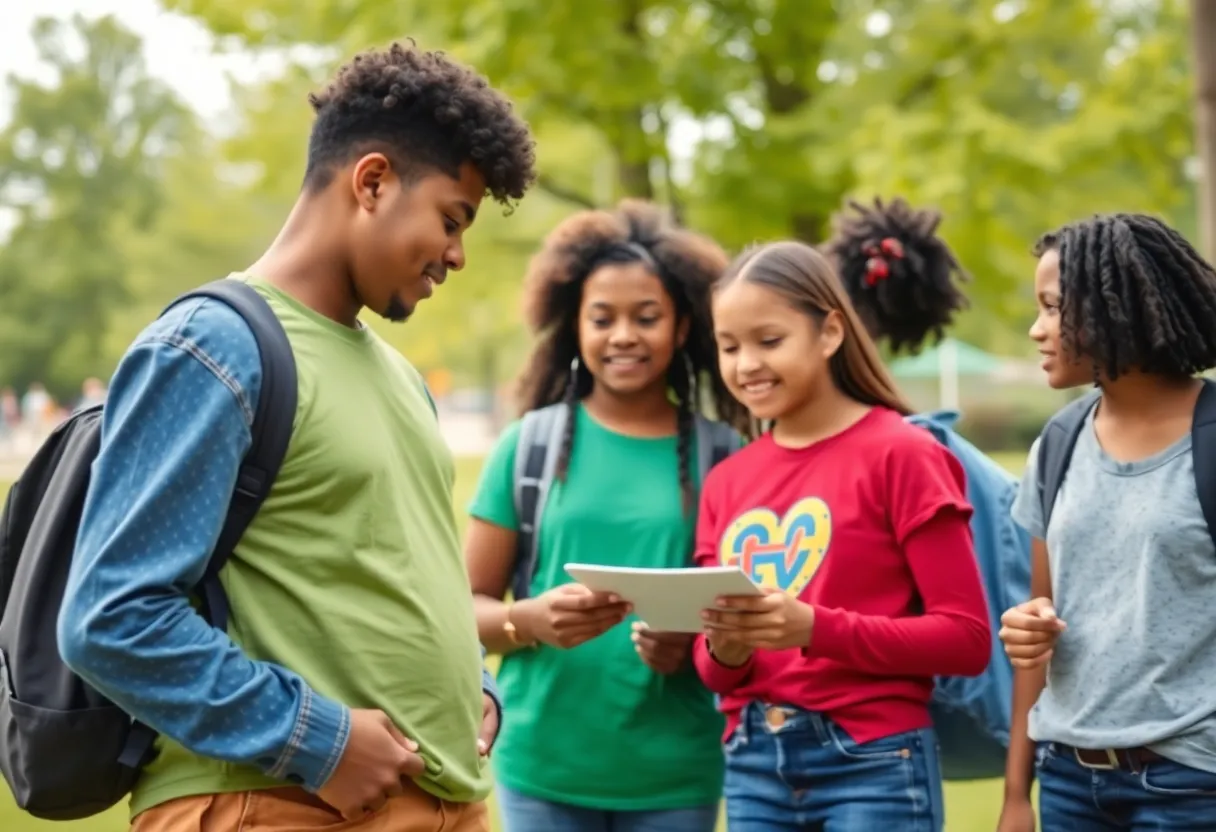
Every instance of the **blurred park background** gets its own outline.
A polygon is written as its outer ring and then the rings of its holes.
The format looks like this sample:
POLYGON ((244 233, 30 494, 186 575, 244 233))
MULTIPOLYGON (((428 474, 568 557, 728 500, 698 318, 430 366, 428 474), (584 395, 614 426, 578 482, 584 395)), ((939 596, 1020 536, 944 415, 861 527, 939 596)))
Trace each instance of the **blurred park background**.
MULTIPOLYGON (((510 216, 487 209, 467 239, 468 265, 405 327, 367 320, 426 374, 439 401, 445 434, 459 459, 458 517, 489 443, 514 412, 510 385, 528 343, 517 313, 520 277, 544 233, 569 212, 637 195, 666 203, 685 222, 734 250, 754 240, 791 236, 818 243, 844 199, 900 196, 944 212, 943 233, 971 274, 971 306, 942 348, 916 356, 891 357, 899 380, 920 407, 961 406, 961 430, 1017 472, 1032 437, 1062 399, 1044 388, 1025 332, 1034 316, 1030 244, 1044 230, 1095 211, 1132 210, 1160 213, 1210 253, 1209 94, 1216 91, 1216 0, 454 0, 422 4, 377 0, 44 0, 0 9, 0 239, 0 496, 46 432, 76 405, 98 399, 126 344, 175 294, 247 265, 269 243, 299 190, 311 113, 305 96, 354 51, 405 36, 465 59, 511 95, 538 135, 540 184, 510 216)), ((992 830, 999 809, 1000 783, 951 786, 948 804, 951 832, 992 830)), ((121 811, 91 823, 44 826, 15 813, 0 789, 0 830, 104 832, 125 828, 121 811)))

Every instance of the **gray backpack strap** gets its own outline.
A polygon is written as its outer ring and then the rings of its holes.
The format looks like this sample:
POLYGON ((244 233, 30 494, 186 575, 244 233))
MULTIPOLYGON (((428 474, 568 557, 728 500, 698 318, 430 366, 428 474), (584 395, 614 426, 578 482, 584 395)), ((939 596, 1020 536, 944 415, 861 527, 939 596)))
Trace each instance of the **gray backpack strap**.
POLYGON ((516 448, 514 475, 514 499, 518 523, 516 558, 512 581, 512 593, 515 601, 528 597, 531 581, 536 567, 539 543, 539 524, 554 476, 561 441, 568 416, 568 407, 564 404, 555 404, 524 414, 516 448))
POLYGON ((1087 417, 1097 403, 1100 396, 1099 392, 1092 392, 1066 405, 1048 421, 1039 437, 1037 464, 1037 476, 1041 502, 1041 515, 1044 529, 1048 528, 1058 492, 1063 482, 1077 440, 1087 417))
POLYGON ((1211 536, 1216 541, 1216 384, 1206 378, 1194 411, 1192 430, 1192 451, 1194 474, 1199 502, 1211 536))
POLYGON ((702 485, 710 470, 740 448, 743 440, 736 431, 727 424, 710 420, 697 413, 694 422, 694 426, 697 450, 699 485, 702 485))

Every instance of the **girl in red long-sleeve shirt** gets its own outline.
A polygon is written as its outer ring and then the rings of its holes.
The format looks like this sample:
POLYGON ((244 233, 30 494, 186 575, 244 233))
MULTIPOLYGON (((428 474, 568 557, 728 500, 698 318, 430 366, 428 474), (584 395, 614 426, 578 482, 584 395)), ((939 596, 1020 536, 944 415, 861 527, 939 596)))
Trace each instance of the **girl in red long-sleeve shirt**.
POLYGON ((696 668, 727 714, 727 813, 731 832, 815 829, 938 832, 943 825, 941 778, 928 708, 935 675, 978 675, 989 662, 990 635, 985 600, 972 547, 963 471, 956 459, 927 432, 902 419, 908 412, 829 263, 810 246, 786 241, 745 252, 723 277, 715 293, 713 310, 722 374, 732 393, 772 429, 711 472, 701 497, 696 552, 699 565, 738 564, 765 590, 763 596, 719 598, 720 609, 704 612, 706 632, 693 646, 696 668))

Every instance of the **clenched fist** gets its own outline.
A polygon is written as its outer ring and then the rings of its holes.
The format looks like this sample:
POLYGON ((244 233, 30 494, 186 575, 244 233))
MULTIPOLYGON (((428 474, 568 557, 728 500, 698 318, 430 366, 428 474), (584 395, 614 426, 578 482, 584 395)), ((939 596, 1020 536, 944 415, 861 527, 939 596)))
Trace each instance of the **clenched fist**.
POLYGON ((1050 660, 1058 637, 1066 628, 1066 624, 1057 617, 1051 599, 1038 597, 1009 609, 1002 615, 999 636, 1014 667, 1026 669, 1042 666, 1050 660))

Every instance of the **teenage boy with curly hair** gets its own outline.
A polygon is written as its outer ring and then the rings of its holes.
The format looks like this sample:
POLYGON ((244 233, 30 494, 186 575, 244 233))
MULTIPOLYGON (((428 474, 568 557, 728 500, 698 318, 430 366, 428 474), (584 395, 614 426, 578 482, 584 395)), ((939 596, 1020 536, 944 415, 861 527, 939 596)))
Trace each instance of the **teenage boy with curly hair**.
POLYGON ((142 832, 295 830, 334 825, 361 830, 489 830, 483 799, 491 785, 485 757, 496 733, 499 710, 481 666, 476 626, 451 505, 452 465, 419 373, 356 317, 364 306, 390 321, 404 321, 465 259, 462 239, 486 193, 502 204, 521 199, 534 177, 534 144, 528 128, 481 76, 443 56, 408 44, 359 55, 311 102, 315 112, 302 191, 281 232, 261 258, 234 279, 247 281, 268 300, 288 335, 297 364, 299 401, 288 454, 268 498, 223 571, 231 612, 227 633, 209 626, 189 601, 222 525, 260 394, 260 353, 244 318, 217 300, 183 301, 146 329, 127 351, 113 379, 59 629, 63 657, 81 677, 163 738, 132 794, 133 828, 142 832))

